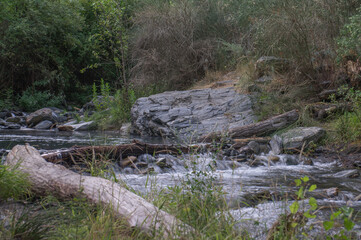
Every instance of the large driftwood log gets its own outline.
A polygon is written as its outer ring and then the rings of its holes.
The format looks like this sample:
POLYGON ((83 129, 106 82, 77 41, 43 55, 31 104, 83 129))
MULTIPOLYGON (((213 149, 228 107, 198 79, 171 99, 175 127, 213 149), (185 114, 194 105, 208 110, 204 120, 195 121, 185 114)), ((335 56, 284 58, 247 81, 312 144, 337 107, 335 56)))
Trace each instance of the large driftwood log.
POLYGON ((99 177, 83 176, 69 170, 63 166, 47 162, 42 158, 36 149, 28 145, 16 145, 8 155, 6 160, 6 164, 12 166, 18 166, 20 171, 24 172, 27 176, 32 186, 32 190, 37 194, 42 195, 51 194, 62 199, 68 199, 75 196, 84 197, 90 202, 94 204, 100 204, 112 207, 113 211, 120 217, 125 218, 131 227, 137 227, 147 231, 158 230, 166 237, 170 237, 175 227, 180 228, 185 232, 190 229, 173 216, 159 209, 135 194, 123 188, 119 185, 111 181, 99 177))
MULTIPOLYGON (((264 136, 270 134, 291 124, 297 121, 299 117, 298 110, 293 110, 283 114, 275 116, 266 120, 245 126, 230 128, 227 135, 233 138, 247 138, 257 136, 264 136)), ((206 142, 210 142, 210 141, 219 139, 225 133, 219 132, 214 132, 209 134, 201 136, 198 141, 206 142)))
POLYGON ((83 159, 93 155, 105 156, 109 159, 113 159, 119 161, 129 156, 138 156, 147 153, 152 155, 155 154, 167 153, 168 154, 178 155, 183 153, 196 152, 203 147, 198 145, 188 146, 173 145, 159 144, 148 144, 138 141, 134 140, 133 143, 114 146, 96 146, 74 147, 63 151, 46 154, 41 155, 46 161, 54 163, 64 162, 71 165, 76 162, 79 158, 83 159))

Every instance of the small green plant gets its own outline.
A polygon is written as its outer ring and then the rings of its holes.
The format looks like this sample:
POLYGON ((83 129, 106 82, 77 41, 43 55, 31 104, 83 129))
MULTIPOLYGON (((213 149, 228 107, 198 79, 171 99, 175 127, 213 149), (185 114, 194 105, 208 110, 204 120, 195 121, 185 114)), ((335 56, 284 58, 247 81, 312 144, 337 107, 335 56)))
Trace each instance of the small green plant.
POLYGON ((17 170, 17 167, 11 167, 3 165, 0 165, 0 200, 6 200, 10 198, 13 199, 19 199, 29 194, 30 192, 30 184, 24 174, 17 170))
POLYGON ((112 101, 110 93, 110 88, 109 83, 105 83, 103 79, 101 79, 100 84, 100 96, 98 96, 97 88, 94 82, 93 87, 93 98, 92 100, 95 106, 96 110, 97 111, 101 111, 107 109, 110 105, 112 101))
POLYGON ((160 91, 160 88, 153 86, 149 86, 142 89, 137 89, 132 86, 124 87, 113 92, 112 92, 109 84, 105 83, 103 79, 101 79, 100 86, 100 91, 99 93, 95 84, 93 84, 93 103, 94 103, 96 112, 89 119, 95 120, 100 126, 103 129, 119 128, 122 123, 129 122, 131 117, 130 114, 132 106, 139 97, 150 96, 148 95, 154 94, 160 91))
POLYGON ((354 228, 355 224, 352 220, 352 215, 355 209, 345 206, 343 207, 342 207, 337 211, 331 214, 330 219, 329 221, 325 221, 323 222, 323 226, 326 231, 331 230, 334 226, 337 219, 342 219, 343 221, 343 228, 339 233, 335 234, 332 236, 327 236, 327 240, 336 239, 350 239, 346 232, 346 231, 350 231, 354 228))
POLYGON ((343 107, 342 114, 337 118, 333 124, 337 134, 343 141, 348 142, 357 141, 355 140, 361 139, 361 90, 356 90, 347 86, 341 86, 338 90, 338 95, 343 97, 339 100, 336 100, 335 94, 330 97, 333 102, 343 107))
POLYGON ((10 88, 4 91, 4 92, 0 94, 0 110, 7 109, 8 109, 12 108, 14 104, 13 97, 13 90, 14 89, 10 88))
MULTIPOLYGON (((310 224, 309 229, 305 229, 307 220, 314 219, 317 217, 317 213, 320 209, 318 205, 317 200, 313 197, 308 198, 309 209, 305 210, 305 206, 301 209, 300 201, 305 202, 307 192, 311 192, 317 189, 316 184, 308 185, 309 179, 308 175, 303 177, 295 180, 295 184, 299 188, 296 193, 296 198, 294 202, 289 206, 290 214, 282 217, 281 222, 277 228, 276 231, 272 232, 273 239, 297 239, 300 234, 309 239, 307 232, 314 227, 310 224)), ((352 215, 354 211, 352 208, 344 206, 335 212, 330 215, 330 220, 326 220, 322 221, 324 229, 328 231, 334 228, 336 220, 341 218, 343 221, 343 228, 336 233, 331 236, 326 234, 326 239, 350 239, 346 231, 351 231, 355 225, 352 219, 352 215)))

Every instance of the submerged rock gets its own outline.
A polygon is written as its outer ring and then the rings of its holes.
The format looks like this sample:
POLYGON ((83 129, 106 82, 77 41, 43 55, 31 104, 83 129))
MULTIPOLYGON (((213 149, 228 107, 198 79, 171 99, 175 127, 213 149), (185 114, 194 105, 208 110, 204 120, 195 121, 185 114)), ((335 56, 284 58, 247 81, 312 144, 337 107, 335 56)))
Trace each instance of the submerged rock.
POLYGON ((10 117, 6 119, 6 122, 16 123, 20 123, 22 119, 21 118, 21 117, 16 116, 14 117, 10 117))
POLYGON ((152 155, 148 154, 143 154, 139 156, 138 157, 138 162, 148 163, 152 163, 156 161, 154 157, 152 155))
POLYGON ((250 142, 249 142, 247 146, 252 150, 254 154, 259 154, 260 152, 260 146, 256 141, 252 141, 250 142))
POLYGON ((338 196, 339 192, 339 189, 336 187, 332 188, 329 188, 324 190, 328 198, 329 196, 330 198, 338 196))
POLYGON ((299 163, 296 156, 288 155, 287 154, 284 158, 284 161, 286 165, 298 165, 299 163))
POLYGON ((74 129, 75 128, 69 125, 59 125, 61 126, 57 126, 57 129, 60 131, 73 131, 74 129))
POLYGON ((127 158, 123 159, 120 163, 121 166, 123 167, 132 166, 135 162, 136 164, 137 158, 138 157, 132 156, 128 156, 127 158))
POLYGON ((345 170, 334 174, 333 177, 338 178, 354 178, 360 176, 359 171, 357 169, 353 169, 351 170, 345 170))
POLYGON ((280 157, 278 156, 273 155, 269 155, 268 158, 269 161, 275 162, 279 162, 280 161, 280 157))
POLYGON ((254 122, 255 118, 253 113, 251 100, 249 96, 237 93, 233 88, 224 88, 222 89, 202 89, 196 90, 167 92, 138 99, 132 108, 131 113, 134 132, 142 135, 161 136, 170 136, 191 137, 213 131, 222 131, 230 127, 247 125, 254 122))
POLYGON ((75 131, 83 131, 94 130, 98 127, 97 126, 96 122, 92 121, 88 121, 90 122, 81 122, 77 124, 74 124, 74 122, 72 122, 64 124, 64 126, 71 126, 74 130, 75 131))
POLYGON ((20 129, 21 127, 21 125, 20 124, 10 123, 11 124, 6 124, 4 128, 9 129, 20 129))
POLYGON ((43 121, 37 124, 34 128, 37 129, 50 129, 53 124, 54 123, 48 120, 44 120, 46 121, 43 121))
POLYGON ((172 165, 168 164, 167 159, 163 157, 164 158, 159 158, 156 162, 155 164, 161 168, 170 168, 171 166, 172 165))

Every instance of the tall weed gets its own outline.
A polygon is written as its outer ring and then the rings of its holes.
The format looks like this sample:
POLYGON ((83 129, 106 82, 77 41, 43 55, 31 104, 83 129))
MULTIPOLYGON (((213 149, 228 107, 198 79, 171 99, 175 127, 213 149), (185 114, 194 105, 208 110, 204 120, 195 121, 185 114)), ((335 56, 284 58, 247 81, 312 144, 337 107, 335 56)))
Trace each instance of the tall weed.
POLYGON ((0 165, 0 200, 6 200, 10 198, 13 199, 19 199, 29 194, 30 192, 30 186, 31 186, 27 179, 26 175, 17 170, 17 167, 11 167, 4 165, 0 165))

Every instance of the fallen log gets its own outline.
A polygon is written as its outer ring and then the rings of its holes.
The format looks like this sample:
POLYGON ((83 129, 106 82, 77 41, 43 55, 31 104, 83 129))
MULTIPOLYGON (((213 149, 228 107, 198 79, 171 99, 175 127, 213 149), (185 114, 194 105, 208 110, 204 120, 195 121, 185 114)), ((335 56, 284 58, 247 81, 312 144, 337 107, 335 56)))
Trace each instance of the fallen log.
POLYGON ((105 156, 109 159, 120 161, 125 158, 129 156, 138 156, 147 153, 152 155, 161 153, 166 154, 179 155, 183 153, 197 152, 204 147, 199 145, 185 146, 176 145, 158 144, 149 144, 135 140, 134 139, 133 143, 114 146, 96 146, 74 147, 65 150, 41 155, 45 160, 49 162, 56 163, 64 162, 70 165, 76 164, 76 163, 79 158, 83 159, 88 156, 95 156, 93 155, 105 156))
POLYGON ((51 194, 61 199, 70 199, 74 197, 83 197, 93 204, 100 204, 106 206, 110 206, 117 216, 124 218, 128 223, 130 227, 137 227, 148 232, 156 230, 166 238, 171 237, 176 227, 182 231, 188 231, 191 229, 173 216, 159 209, 142 198, 111 181, 102 178, 89 176, 83 176, 69 170, 63 166, 48 162, 43 159, 37 150, 29 145, 17 145, 11 150, 6 159, 6 164, 10 166, 18 166, 18 169, 27 175, 32 187, 32 191, 39 195, 44 195, 51 194))
MULTIPOLYGON (((238 127, 234 127, 229 129, 226 135, 227 135, 231 138, 248 138, 256 136, 265 136, 285 127, 297 121, 299 117, 298 110, 293 110, 283 114, 275 116, 266 120, 252 124, 244 126, 238 127)), ((226 134, 220 132, 214 132, 201 136, 198 140, 201 142, 210 142, 214 140, 218 140, 226 134)))

